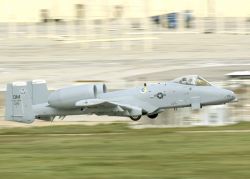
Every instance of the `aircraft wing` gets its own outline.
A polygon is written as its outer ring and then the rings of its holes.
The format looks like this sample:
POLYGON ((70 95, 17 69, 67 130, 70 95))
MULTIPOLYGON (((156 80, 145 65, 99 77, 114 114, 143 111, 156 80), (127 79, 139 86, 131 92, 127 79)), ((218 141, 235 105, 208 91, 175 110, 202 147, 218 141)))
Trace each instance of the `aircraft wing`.
POLYGON ((134 106, 127 104, 123 104, 116 102, 100 99, 89 99, 85 100, 81 100, 75 103, 75 106, 80 107, 90 107, 88 108, 94 107, 98 107, 103 108, 101 107, 109 108, 113 108, 115 111, 120 112, 128 112, 130 116, 131 115, 142 115, 142 108, 135 106, 134 106))

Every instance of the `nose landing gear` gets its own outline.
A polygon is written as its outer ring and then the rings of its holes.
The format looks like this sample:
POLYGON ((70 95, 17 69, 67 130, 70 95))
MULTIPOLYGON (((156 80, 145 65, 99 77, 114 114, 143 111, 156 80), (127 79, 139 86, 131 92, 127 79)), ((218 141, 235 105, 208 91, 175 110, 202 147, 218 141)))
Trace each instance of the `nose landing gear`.
POLYGON ((133 121, 137 121, 142 117, 140 115, 138 116, 130 116, 130 117, 133 121))

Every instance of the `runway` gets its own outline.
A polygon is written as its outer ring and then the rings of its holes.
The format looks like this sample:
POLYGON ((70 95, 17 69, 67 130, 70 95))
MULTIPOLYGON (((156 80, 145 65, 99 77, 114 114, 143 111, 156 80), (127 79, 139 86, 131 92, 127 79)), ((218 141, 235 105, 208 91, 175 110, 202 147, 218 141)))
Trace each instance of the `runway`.
MULTIPOLYGON (((20 134, 0 134, 0 137, 31 137, 31 136, 32 135, 32 137, 54 137, 66 136, 70 137, 79 136, 99 136, 108 135, 106 136, 113 135, 126 135, 126 133, 111 133, 107 132, 109 133, 50 133, 42 134, 36 133, 38 134, 25 134, 26 133, 20 134)), ((208 133, 244 133, 250 133, 250 130, 211 130, 197 131, 193 130, 195 131, 180 131, 172 132, 170 133, 183 134, 191 134, 208 133)))
POLYGON ((112 135, 118 135, 127 134, 125 133, 63 133, 57 134, 53 133, 49 134, 48 133, 44 134, 0 134, 0 137, 31 137, 31 135, 34 137, 52 137, 67 136, 71 136, 69 137, 76 136, 95 136, 112 135))
POLYGON ((1 61, 0 72, 1 76, 0 89, 4 89, 7 82, 22 80, 40 79, 44 79, 48 82, 50 89, 55 89, 75 83, 77 81, 94 80, 105 81, 110 89, 120 89, 141 84, 144 82, 154 82, 171 80, 177 77, 191 73, 200 75, 211 81, 220 81, 225 80, 224 74, 234 71, 243 70, 248 70, 250 66, 250 56, 249 47, 250 35, 206 34, 155 34, 158 40, 152 41, 153 50, 144 52, 141 41, 136 41, 132 43, 133 47, 129 50, 123 50, 119 44, 115 43, 109 48, 104 49, 94 44, 90 44, 89 48, 83 48, 77 44, 66 44, 46 38, 20 38, 7 39, 0 41, 0 63, 1 61))
POLYGON ((250 130, 203 130, 201 131, 179 131, 176 133, 250 133, 250 130))

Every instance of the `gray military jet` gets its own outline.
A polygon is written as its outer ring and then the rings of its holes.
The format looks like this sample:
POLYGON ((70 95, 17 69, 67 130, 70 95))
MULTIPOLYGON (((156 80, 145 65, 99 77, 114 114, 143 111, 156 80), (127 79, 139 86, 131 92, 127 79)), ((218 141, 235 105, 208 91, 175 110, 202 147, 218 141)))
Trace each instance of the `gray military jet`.
POLYGON ((139 120, 141 116, 146 115, 150 118, 155 118, 166 109, 175 108, 191 107, 193 109, 201 109, 203 106, 224 104, 232 101, 236 99, 235 94, 231 91, 214 86, 200 76, 194 75, 187 76, 181 77, 172 81, 155 84, 145 84, 142 86, 118 91, 108 92, 105 84, 96 84, 75 86, 59 89, 49 94, 47 87, 46 82, 42 80, 37 80, 25 82, 15 82, 7 84, 6 101, 6 120, 28 123, 32 123, 36 119, 51 121, 57 116, 63 118, 68 115, 75 115, 90 114, 114 116, 124 116, 129 117, 135 121, 139 120))

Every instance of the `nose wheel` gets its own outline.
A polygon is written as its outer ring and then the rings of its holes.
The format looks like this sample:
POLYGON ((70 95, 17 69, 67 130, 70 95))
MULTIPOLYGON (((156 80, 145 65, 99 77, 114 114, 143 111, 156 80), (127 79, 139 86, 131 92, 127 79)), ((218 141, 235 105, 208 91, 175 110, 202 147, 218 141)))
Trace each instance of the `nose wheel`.
POLYGON ((140 114, 139 116, 130 116, 131 120, 136 121, 137 121, 141 118, 140 114))

